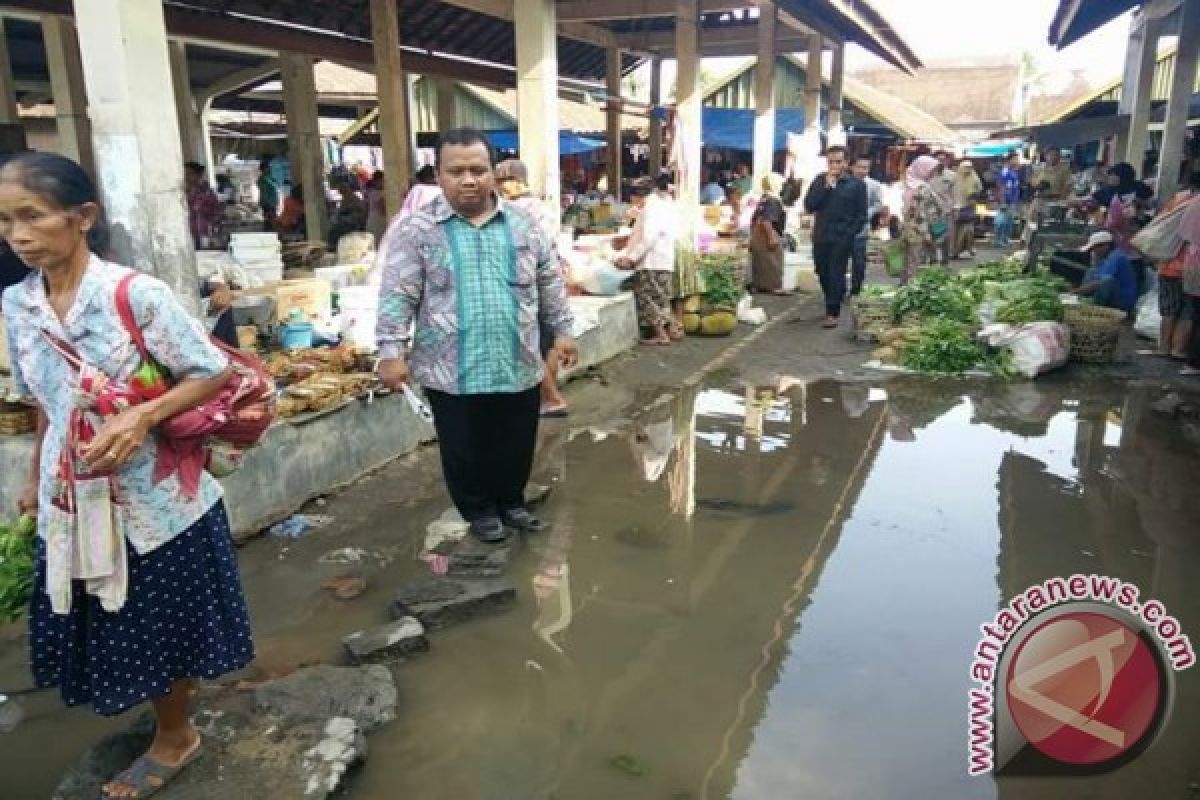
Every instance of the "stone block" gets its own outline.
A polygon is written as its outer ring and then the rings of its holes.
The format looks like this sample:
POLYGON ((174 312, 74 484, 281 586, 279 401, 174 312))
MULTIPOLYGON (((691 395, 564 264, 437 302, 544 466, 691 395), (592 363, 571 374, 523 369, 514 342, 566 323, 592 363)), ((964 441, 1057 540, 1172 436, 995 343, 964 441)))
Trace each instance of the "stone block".
POLYGON ((506 578, 492 578, 480 580, 459 580, 443 578, 433 578, 404 585, 397 592, 392 611, 394 619, 413 615, 429 630, 441 629, 480 616, 506 611, 515 604, 516 592, 513 582, 506 578))
POLYGON ((493 578, 505 574, 510 559, 511 549, 508 545, 488 545, 468 538, 450 553, 447 568, 447 576, 454 578, 493 578))
POLYGON ((428 651, 429 644, 424 627, 415 617, 402 617, 389 623, 352 634, 343 638, 343 645, 354 664, 378 664, 392 662, 414 654, 428 651))

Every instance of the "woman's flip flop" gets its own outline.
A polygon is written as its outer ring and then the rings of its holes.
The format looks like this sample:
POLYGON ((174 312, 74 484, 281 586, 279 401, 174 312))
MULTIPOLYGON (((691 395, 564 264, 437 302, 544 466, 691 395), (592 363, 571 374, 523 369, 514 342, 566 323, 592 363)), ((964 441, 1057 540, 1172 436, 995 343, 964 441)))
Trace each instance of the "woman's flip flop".
POLYGON ((103 791, 102 800, 144 800, 158 793, 163 789, 188 766, 199 758, 202 753, 202 746, 198 743, 194 750, 178 765, 173 767, 163 764, 147 755, 139 756, 129 767, 112 778, 111 783, 127 787, 132 793, 116 794, 108 790, 103 791))

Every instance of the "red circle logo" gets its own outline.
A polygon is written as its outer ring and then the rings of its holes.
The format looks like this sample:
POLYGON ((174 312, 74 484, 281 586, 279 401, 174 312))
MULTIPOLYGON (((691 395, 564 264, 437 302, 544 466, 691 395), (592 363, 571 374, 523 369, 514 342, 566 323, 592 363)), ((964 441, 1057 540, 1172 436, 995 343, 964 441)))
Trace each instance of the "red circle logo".
POLYGON ((1080 611, 1059 615, 1036 628, 1020 645, 1010 663, 1005 686, 1011 718, 1026 740, 1045 756, 1070 765, 1095 765, 1117 758, 1139 745, 1161 717, 1159 712, 1166 695, 1155 651, 1145 640, 1123 622, 1101 613, 1080 611))

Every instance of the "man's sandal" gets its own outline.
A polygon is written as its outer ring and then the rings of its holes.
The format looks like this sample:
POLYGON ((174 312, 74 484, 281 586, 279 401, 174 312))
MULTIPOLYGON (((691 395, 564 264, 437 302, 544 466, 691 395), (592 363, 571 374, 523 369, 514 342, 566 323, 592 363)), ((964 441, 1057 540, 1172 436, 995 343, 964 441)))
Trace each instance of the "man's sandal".
POLYGON ((194 750, 177 766, 168 766, 146 755, 139 756, 129 767, 112 778, 110 782, 127 788, 125 793, 105 789, 102 796, 103 800, 144 800, 156 794, 163 789, 188 766, 199 758, 203 749, 199 742, 194 750))

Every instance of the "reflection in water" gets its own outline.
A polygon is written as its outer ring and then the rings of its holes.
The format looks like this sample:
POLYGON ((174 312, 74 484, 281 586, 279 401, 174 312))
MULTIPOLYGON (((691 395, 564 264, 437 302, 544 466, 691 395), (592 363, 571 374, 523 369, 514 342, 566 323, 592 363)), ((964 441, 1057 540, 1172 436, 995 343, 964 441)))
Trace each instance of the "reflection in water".
POLYGON ((895 380, 883 386, 784 379, 767 387, 692 386, 644 398, 622 419, 550 440, 542 456, 558 486, 545 510, 554 530, 519 547, 512 562, 521 602, 512 614, 437 633, 431 655, 399 667, 400 719, 372 736, 370 760, 349 794, 371 800, 405 796, 433 800, 751 800, 871 798, 1049 800, 1186 797, 1189 783, 1200 783, 1200 669, 1177 675, 1177 704, 1163 738, 1136 762, 1106 777, 1067 780, 967 778, 966 692, 979 626, 1014 594, 1053 575, 1097 572, 1137 582, 1200 640, 1200 498, 1200 458, 1175 421, 1150 409, 1157 393, 1021 383, 1007 385, 895 380))

